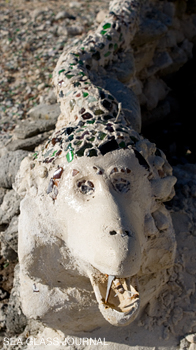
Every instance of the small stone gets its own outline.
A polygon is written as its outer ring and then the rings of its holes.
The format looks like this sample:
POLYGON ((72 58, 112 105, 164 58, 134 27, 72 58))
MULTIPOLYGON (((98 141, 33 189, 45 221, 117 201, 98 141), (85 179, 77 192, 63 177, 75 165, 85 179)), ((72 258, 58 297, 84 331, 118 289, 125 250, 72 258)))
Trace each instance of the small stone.
POLYGON ((25 139, 30 137, 35 136, 41 133, 55 129, 55 120, 36 120, 38 121, 31 120, 27 119, 29 120, 25 120, 18 123, 17 126, 14 131, 14 136, 18 139, 25 139))
POLYGON ((43 15, 46 10, 47 9, 42 9, 39 8, 35 9, 35 10, 31 12, 31 16, 34 21, 39 17, 43 15))
POLYGON ((161 50, 174 47, 177 43, 176 36, 176 31, 174 30, 169 30, 166 34, 165 36, 160 39, 158 44, 157 47, 157 48, 161 50))
POLYGON ((125 57, 124 57, 118 62, 113 64, 111 69, 112 73, 113 71, 117 77, 117 79, 121 81, 123 83, 127 83, 133 76, 135 72, 134 57, 132 53, 131 52, 127 52, 125 57))
POLYGON ((77 1, 73 1, 69 3, 69 7, 72 8, 76 7, 74 8, 80 8, 81 7, 81 3, 77 1))
POLYGON ((35 120, 40 119, 52 119, 57 120, 57 119, 60 114, 60 108, 58 103, 52 105, 42 104, 32 108, 30 111, 29 109, 28 116, 31 118, 35 120))
POLYGON ((3 299, 8 299, 9 297, 9 296, 8 292, 1 288, 0 289, 0 301, 5 300, 3 299))
POLYGON ((8 227, 1 235, 1 239, 7 243, 17 254, 18 250, 18 216, 14 216, 11 220, 11 221, 8 227))
POLYGON ((36 147, 48 139, 51 134, 51 132, 45 132, 43 133, 33 137, 27 138, 23 140, 17 139, 19 140, 14 140, 9 143, 7 147, 8 151, 24 150, 29 151, 34 151, 35 147, 36 147))
POLYGON ((67 18, 71 19, 75 19, 75 17, 67 12, 65 11, 62 11, 58 12, 58 13, 55 18, 55 20, 59 20, 67 18))
POLYGON ((84 31, 84 27, 80 25, 75 25, 73 26, 67 27, 67 31, 69 35, 73 36, 82 34, 84 31))
POLYGON ((14 270, 14 285, 12 289, 10 297, 8 306, 8 310, 6 319, 6 323, 7 331, 11 334, 15 334, 13 335, 19 334, 23 332, 25 327, 27 324, 27 319, 25 315, 23 313, 21 305, 20 292, 20 282, 19 273, 20 269, 19 264, 17 264, 14 270))
POLYGON ((6 243, 1 240, 1 248, 0 252, 1 256, 3 256, 4 259, 10 261, 16 261, 17 257, 18 259, 18 254, 6 243))
POLYGON ((196 334, 190 334, 186 336, 186 340, 188 340, 188 342, 192 343, 196 343, 196 334))
POLYGON ((19 169, 21 161, 28 155, 28 152, 20 150, 19 150, 15 152, 9 152, 4 156, 0 158, 0 187, 8 188, 12 188, 12 184, 14 183, 16 174, 19 169))
POLYGON ((0 208, 0 225, 2 225, 9 224, 11 220, 14 216, 19 214, 20 198, 18 194, 13 190, 9 190, 4 197, 3 202, 0 208))
POLYGON ((156 74, 159 70, 166 68, 172 64, 173 62, 173 61, 168 52, 156 52, 153 58, 153 65, 150 66, 147 70, 149 76, 156 74))
POLYGON ((103 22, 106 16, 106 11, 102 10, 100 11, 99 11, 96 17, 96 21, 99 23, 103 22))
POLYGON ((137 74, 143 70, 147 69, 145 68, 149 66, 150 66, 151 63, 153 58, 156 46, 156 43, 154 42, 149 42, 149 43, 142 45, 138 51, 134 53, 134 59, 135 69, 137 74))
POLYGON ((142 93, 143 83, 141 82, 142 81, 136 78, 135 78, 131 79, 131 80, 128 86, 129 87, 132 89, 133 93, 135 93, 135 95, 140 95, 142 93))
POLYGON ((147 108, 150 110, 155 109, 159 101, 164 99, 169 91, 169 89, 165 83, 164 84, 163 80, 157 79, 154 77, 150 78, 149 79, 145 85, 143 91, 147 99, 147 108))
POLYGON ((68 35, 68 31, 66 27, 64 26, 58 26, 57 30, 57 34, 60 36, 62 36, 67 37, 68 35))
POLYGON ((140 25, 139 30, 136 34, 133 41, 133 44, 136 46, 148 43, 149 42, 156 40, 166 33, 167 32, 167 28, 166 25, 165 25, 159 21, 152 19, 145 18, 140 25))
POLYGON ((37 88, 39 91, 43 90, 45 86, 45 83, 42 83, 38 85, 37 88))
POLYGON ((49 102, 51 104, 56 104, 57 102, 57 98, 55 93, 54 90, 50 90, 50 91, 46 99, 46 102, 49 102))
POLYGON ((6 193, 6 189, 1 187, 0 188, 0 206, 2 204, 3 200, 4 197, 6 193))
POLYGON ((186 52, 178 46, 174 46, 170 52, 170 55, 173 61, 173 64, 172 64, 166 68, 165 68, 162 70, 160 72, 161 75, 166 75, 171 74, 179 70, 180 66, 181 67, 187 62, 188 58, 186 52))

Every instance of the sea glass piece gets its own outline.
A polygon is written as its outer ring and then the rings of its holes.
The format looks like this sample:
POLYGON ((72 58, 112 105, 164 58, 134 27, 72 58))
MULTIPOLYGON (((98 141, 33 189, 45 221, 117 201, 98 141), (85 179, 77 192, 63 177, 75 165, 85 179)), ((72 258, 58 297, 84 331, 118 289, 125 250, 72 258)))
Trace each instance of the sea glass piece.
POLYGON ((87 156, 90 157, 97 156, 97 150, 96 149, 92 149, 87 151, 87 156))
POLYGON ((111 23, 107 23, 103 25, 103 29, 106 29, 111 28, 111 23))
POLYGON ((88 112, 83 114, 82 113, 82 118, 85 120, 90 119, 94 116, 88 112))
POLYGON ((104 111, 103 111, 99 109, 98 109, 96 110, 95 110, 94 114, 97 115, 105 114, 104 113, 104 111))
POLYGON ((62 175, 63 171, 63 169, 64 168, 60 167, 54 172, 53 177, 53 179, 60 179, 62 175))
POLYGON ((80 157, 84 155, 84 151, 87 149, 92 147, 93 145, 90 143, 85 143, 76 153, 77 156, 80 157))
POLYGON ((68 162, 71 162, 74 158, 74 154, 72 150, 71 150, 67 153, 66 158, 68 162))

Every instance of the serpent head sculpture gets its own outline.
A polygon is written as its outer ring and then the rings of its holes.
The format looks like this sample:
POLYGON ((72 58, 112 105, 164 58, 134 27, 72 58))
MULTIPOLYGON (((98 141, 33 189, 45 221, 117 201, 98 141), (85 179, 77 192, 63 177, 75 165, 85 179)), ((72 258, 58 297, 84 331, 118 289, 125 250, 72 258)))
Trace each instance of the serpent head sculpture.
POLYGON ((175 250, 175 238, 169 213, 164 207, 163 202, 172 199, 174 191, 175 178, 163 152, 152 143, 142 137, 129 125, 117 100, 110 92, 93 83, 94 75, 98 68, 110 63, 118 52, 129 45, 134 34, 139 8, 139 1, 112 2, 109 17, 94 34, 87 37, 82 44, 61 56, 54 74, 54 80, 62 111, 55 131, 49 140, 34 154, 22 162, 21 168, 16 180, 16 187, 19 193, 24 194, 24 198, 21 204, 21 212, 19 226, 19 249, 21 288, 21 295, 23 310, 27 316, 37 318, 54 328, 68 330, 71 321, 71 329, 82 330, 95 327, 103 322, 97 312, 97 303, 104 318, 113 325, 119 326, 131 323, 142 309, 167 280, 167 269, 173 265, 175 250))

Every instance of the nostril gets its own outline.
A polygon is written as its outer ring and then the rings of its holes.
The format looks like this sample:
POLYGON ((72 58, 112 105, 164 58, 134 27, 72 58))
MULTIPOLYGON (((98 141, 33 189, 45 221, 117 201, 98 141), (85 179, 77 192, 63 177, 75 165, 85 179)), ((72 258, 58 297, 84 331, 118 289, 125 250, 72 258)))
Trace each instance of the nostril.
POLYGON ((119 233, 121 234, 121 237, 130 236, 132 236, 131 231, 125 230, 121 230, 117 232, 118 231, 112 230, 108 233, 111 235, 115 235, 119 233))
POLYGON ((116 235, 117 233, 117 232, 113 230, 114 231, 110 231, 109 234, 112 235, 116 235))
POLYGON ((123 237, 127 236, 131 236, 131 235, 130 231, 126 230, 125 229, 121 235, 123 237))

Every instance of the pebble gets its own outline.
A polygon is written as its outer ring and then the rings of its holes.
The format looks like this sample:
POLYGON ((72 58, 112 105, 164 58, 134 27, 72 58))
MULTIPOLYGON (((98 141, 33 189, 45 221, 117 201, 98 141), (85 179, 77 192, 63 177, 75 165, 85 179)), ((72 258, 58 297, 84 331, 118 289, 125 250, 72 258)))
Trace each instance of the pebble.
POLYGON ((13 140, 7 145, 7 150, 10 151, 23 150, 30 151, 34 151, 35 147, 36 147, 48 139, 51 134, 51 132, 44 132, 44 133, 31 137, 30 138, 13 140))
POLYGON ((60 108, 59 103, 57 103, 52 105, 42 104, 37 106, 29 110, 28 115, 30 118, 35 120, 40 119, 46 120, 51 119, 56 122, 57 119, 60 114, 60 108))
POLYGON ((45 83, 42 83, 38 85, 37 88, 40 92, 41 89, 42 91, 45 86, 45 83))
POLYGON ((172 64, 173 63, 172 59, 169 54, 168 52, 156 52, 153 58, 153 63, 147 70, 149 76, 156 74, 159 70, 166 68, 172 64))
POLYGON ((65 11, 62 11, 58 12, 58 13, 55 18, 55 20, 58 20, 56 21, 67 18, 74 19, 75 19, 75 16, 74 16, 69 13, 65 11))
MULTIPOLYGON (((25 315, 23 314, 21 305, 20 296, 20 283, 19 274, 20 268, 18 263, 15 267, 14 272, 14 285, 12 290, 11 293, 8 306, 6 322, 7 331, 14 336, 23 332, 25 327, 27 324, 27 319, 25 315)), ((27 342, 23 334, 21 335, 20 336, 21 342, 27 342)))
POLYGON ((4 299, 8 298, 8 292, 4 290, 1 288, 0 289, 0 301, 4 299))
POLYGON ((46 10, 47 9, 43 9, 37 8, 39 9, 35 9, 32 13, 31 11, 31 16, 34 21, 40 16, 43 15, 46 10))
POLYGON ((81 3, 77 1, 72 1, 74 2, 70 2, 69 5, 70 8, 75 8, 73 7, 80 8, 81 7, 81 3))
POLYGON ((57 98, 55 92, 52 90, 51 89, 46 98, 46 102, 50 103, 48 104, 53 104, 57 103, 57 98))
POLYGON ((14 183, 17 172, 19 170, 20 164, 23 158, 25 158, 28 154, 28 152, 20 150, 19 150, 15 152, 8 152, 7 154, 0 158, 0 187, 7 188, 7 189, 12 188, 12 184, 14 183))
POLYGON ((139 30, 136 34, 134 39, 133 42, 134 45, 137 46, 144 44, 145 44, 159 38, 167 32, 167 28, 164 24, 157 20, 145 18, 141 23, 140 26, 139 30))
POLYGON ((9 224, 11 220, 14 216, 19 214, 20 198, 18 194, 12 189, 7 192, 4 197, 3 202, 0 208, 0 225, 2 225, 9 224))
POLYGON ((96 17, 96 20, 99 24, 100 22, 101 24, 102 20, 103 22, 106 16, 106 12, 102 10, 100 11, 99 11, 96 17))
POLYGON ((67 27, 67 31, 69 35, 73 36, 82 34, 84 31, 84 27, 82 26, 76 25, 78 26, 75 26, 67 27))
POLYGON ((6 193, 6 189, 1 187, 0 188, 0 206, 2 204, 4 196, 6 193))
POLYGON ((186 336, 186 340, 188 340, 188 342, 193 343, 195 343, 196 345, 196 334, 190 334, 186 336))
POLYGON ((188 58, 187 54, 183 49, 178 46, 174 46, 171 51, 170 54, 172 61, 173 59, 173 65, 172 63, 169 67, 165 68, 162 71, 164 76, 165 75, 170 74, 175 72, 179 70, 179 68, 183 66, 188 60, 188 58))
POLYGON ((57 32, 58 36, 64 36, 62 37, 67 38, 68 34, 68 31, 66 27, 65 26, 61 26, 59 25, 57 29, 57 32))
POLYGON ((1 240, 6 242, 17 254, 18 250, 18 216, 13 216, 8 227, 5 231, 1 233, 1 240))
POLYGON ((118 80, 120 80, 120 82, 125 83, 129 82, 130 80, 133 76, 135 72, 134 59, 133 55, 131 52, 127 52, 125 57, 121 60, 113 64, 112 67, 111 71, 114 72, 118 80))
POLYGON ((147 107, 150 111, 151 110, 157 107, 159 100, 163 100, 166 96, 168 92, 168 88, 164 81, 163 80, 153 77, 148 80, 144 87, 144 93, 147 99, 147 107))
POLYGON ((16 127, 13 134, 13 138, 22 139, 24 139, 32 137, 47 131, 54 130, 55 128, 55 126, 56 120, 51 119, 45 120, 31 120, 27 119, 29 120, 20 121, 16 127))
POLYGON ((17 253, 6 243, 2 240, 1 242, 1 246, 0 255, 2 255, 2 256, 5 260, 6 261, 16 261, 16 260, 18 257, 17 253))

